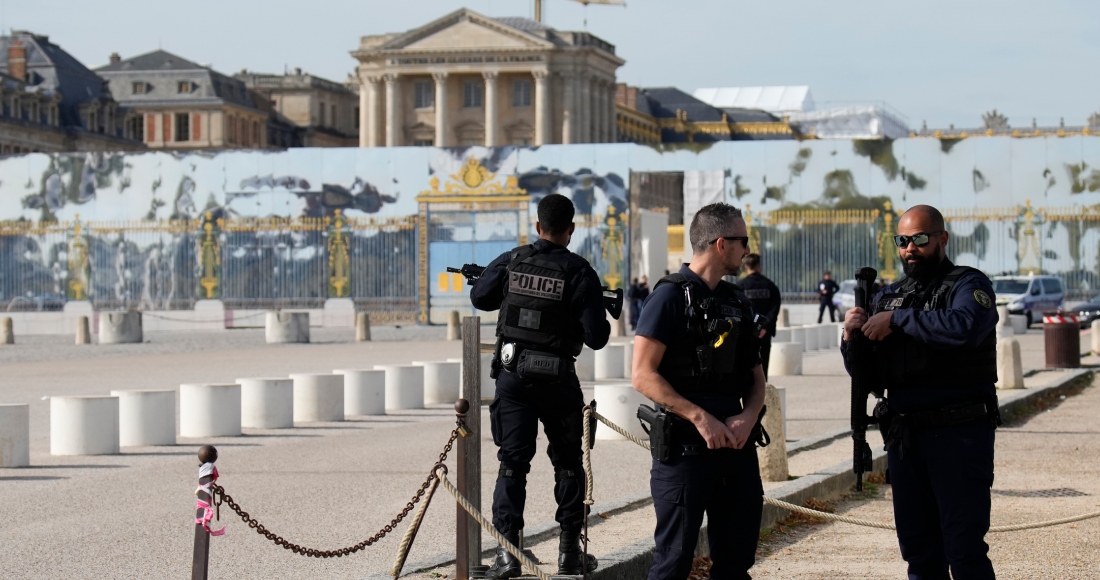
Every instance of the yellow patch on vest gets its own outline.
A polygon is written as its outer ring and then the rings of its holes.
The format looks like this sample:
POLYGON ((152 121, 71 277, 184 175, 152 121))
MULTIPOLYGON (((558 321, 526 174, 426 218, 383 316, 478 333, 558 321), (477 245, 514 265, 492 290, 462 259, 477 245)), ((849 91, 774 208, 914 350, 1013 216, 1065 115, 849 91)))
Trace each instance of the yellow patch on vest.
POLYGON ((984 308, 990 308, 993 302, 989 295, 982 290, 979 289, 974 291, 973 295, 975 300, 978 304, 984 308))

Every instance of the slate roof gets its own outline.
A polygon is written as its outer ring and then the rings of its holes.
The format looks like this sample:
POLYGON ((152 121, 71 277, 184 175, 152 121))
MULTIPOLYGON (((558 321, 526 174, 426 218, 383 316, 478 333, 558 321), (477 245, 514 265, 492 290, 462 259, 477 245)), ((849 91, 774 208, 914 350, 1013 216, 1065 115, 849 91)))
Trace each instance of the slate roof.
POLYGON ((109 80, 116 99, 127 106, 206 105, 224 103, 230 103, 252 108, 258 108, 256 100, 243 82, 202 65, 163 50, 157 50, 96 68, 97 72, 109 80), (146 94, 132 94, 132 82, 144 81, 152 87, 146 94), (190 93, 179 93, 176 87, 177 81, 191 81, 197 87, 190 93))
POLYGON ((13 39, 17 39, 27 48, 27 59, 28 87, 40 87, 61 93, 62 98, 59 108, 61 126, 67 129, 74 129, 82 126, 79 110, 81 104, 95 100, 112 101, 111 94, 106 85, 105 81, 57 45, 50 42, 47 36, 21 31, 13 31, 10 36, 0 36, 0 68, 4 73, 8 73, 8 49, 13 39))
POLYGON ((707 104, 677 88, 669 87, 654 88, 638 89, 638 109, 656 118, 675 118, 677 110, 687 112, 689 122, 705 122, 714 121, 721 122, 723 111, 707 104), (643 95, 649 108, 649 112, 642 110, 643 95))
POLYGON ((536 21, 532 19, 524 17, 499 17, 493 19, 505 25, 520 30, 529 32, 534 31, 538 31, 555 30, 541 22, 536 21))

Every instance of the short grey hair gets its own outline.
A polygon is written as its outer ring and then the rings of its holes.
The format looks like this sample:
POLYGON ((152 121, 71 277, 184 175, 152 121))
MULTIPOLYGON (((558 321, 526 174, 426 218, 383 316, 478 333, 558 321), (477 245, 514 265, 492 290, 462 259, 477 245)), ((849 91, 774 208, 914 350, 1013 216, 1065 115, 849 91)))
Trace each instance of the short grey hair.
POLYGON ((689 230, 689 238, 694 254, 700 254, 706 251, 709 243, 720 237, 729 235, 732 220, 743 217, 740 209, 728 204, 720 202, 707 205, 697 211, 692 220, 689 230))

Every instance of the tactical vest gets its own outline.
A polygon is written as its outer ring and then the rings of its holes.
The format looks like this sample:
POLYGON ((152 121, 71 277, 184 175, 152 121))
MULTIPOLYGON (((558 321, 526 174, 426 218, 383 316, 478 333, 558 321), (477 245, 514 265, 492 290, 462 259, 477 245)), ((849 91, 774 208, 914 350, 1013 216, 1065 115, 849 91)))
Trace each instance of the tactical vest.
MULTIPOLYGON (((877 350, 884 356, 879 359, 881 376, 891 387, 920 387, 924 388, 969 387, 984 383, 995 383, 997 379, 995 332, 991 331, 976 348, 940 348, 920 342, 903 333, 891 333, 877 350)), ((922 291, 917 291, 917 282, 910 278, 904 279, 893 292, 883 294, 875 305, 874 313, 904 309, 912 309, 928 311, 947 309, 947 297, 951 289, 964 274, 978 270, 964 266, 956 266, 941 280, 935 281, 922 291)))
POLYGON ((748 301, 733 284, 721 280, 711 297, 699 300, 693 295, 693 287, 686 276, 676 273, 664 277, 654 286, 654 291, 663 284, 675 284, 683 291, 685 299, 685 326, 683 335, 668 345, 657 371, 680 395, 699 394, 727 394, 733 397, 742 397, 752 385, 736 376, 738 359, 737 348, 743 332, 748 337, 753 330, 752 310, 748 301))
POLYGON ((532 245, 513 249, 508 266, 503 299, 497 325, 497 336, 506 341, 513 341, 527 347, 538 347, 563 356, 575 357, 580 354, 583 344, 583 330, 570 308, 570 301, 575 289, 570 287, 569 256, 563 254, 560 258, 541 253, 532 245))

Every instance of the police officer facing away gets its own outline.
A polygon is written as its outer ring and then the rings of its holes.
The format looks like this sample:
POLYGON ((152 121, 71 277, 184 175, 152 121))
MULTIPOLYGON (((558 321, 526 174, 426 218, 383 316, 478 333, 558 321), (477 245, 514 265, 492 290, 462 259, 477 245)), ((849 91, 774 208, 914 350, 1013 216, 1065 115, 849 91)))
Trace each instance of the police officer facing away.
POLYGON ((762 261, 760 255, 755 253, 749 253, 743 260, 743 265, 748 274, 735 284, 742 289, 752 305, 754 312, 767 318, 766 334, 761 337, 760 355, 762 368, 765 379, 767 379, 772 337, 776 335, 776 323, 778 319, 781 305, 781 295, 778 287, 769 279, 762 274, 762 261))
MULTIPOLYGON (((579 574, 596 569, 595 557, 585 561, 579 542, 584 519, 585 476, 582 466, 582 422, 584 402, 573 362, 584 344, 598 350, 607 344, 610 332, 603 305, 601 280, 586 260, 566 249, 574 229, 574 206, 568 198, 552 193, 538 203, 537 242, 516 248, 492 260, 471 290, 472 306, 485 311, 500 310, 497 327, 498 345, 495 359, 496 397, 490 407, 491 430, 501 464, 493 496, 493 527, 518 546, 526 495, 526 477, 536 450, 537 425, 541 421, 549 442, 547 452, 555 469, 556 519, 561 527, 559 550, 559 574, 579 574)), ((501 546, 486 577, 496 579, 519 577, 521 563, 501 546)))
POLYGON ((654 561, 649 580, 683 580, 690 572, 703 514, 707 513, 712 580, 749 578, 748 571, 754 564, 762 506, 762 487, 755 447, 757 422, 763 405, 765 382, 759 359, 759 341, 749 300, 732 284, 722 280, 723 276, 738 274, 748 250, 745 222, 739 209, 721 202, 701 208, 688 229, 694 257, 677 272, 659 281, 641 312, 634 345, 633 384, 636 390, 676 416, 672 430, 671 453, 666 461, 654 459, 651 470, 651 488, 656 516, 654 561))
POLYGON ((898 540, 911 580, 948 579, 948 569, 955 580, 993 579, 995 575, 984 539, 990 525, 990 490, 994 476, 994 435, 999 419, 994 385, 996 378, 995 298, 990 280, 979 270, 952 265, 945 252, 949 238, 941 213, 931 206, 919 205, 909 209, 900 219, 895 240, 906 277, 884 287, 876 298, 870 315, 858 307, 845 314, 843 352, 848 366, 847 341, 857 328, 871 341, 878 367, 869 369, 886 391, 888 402, 876 410, 886 444, 898 540))

